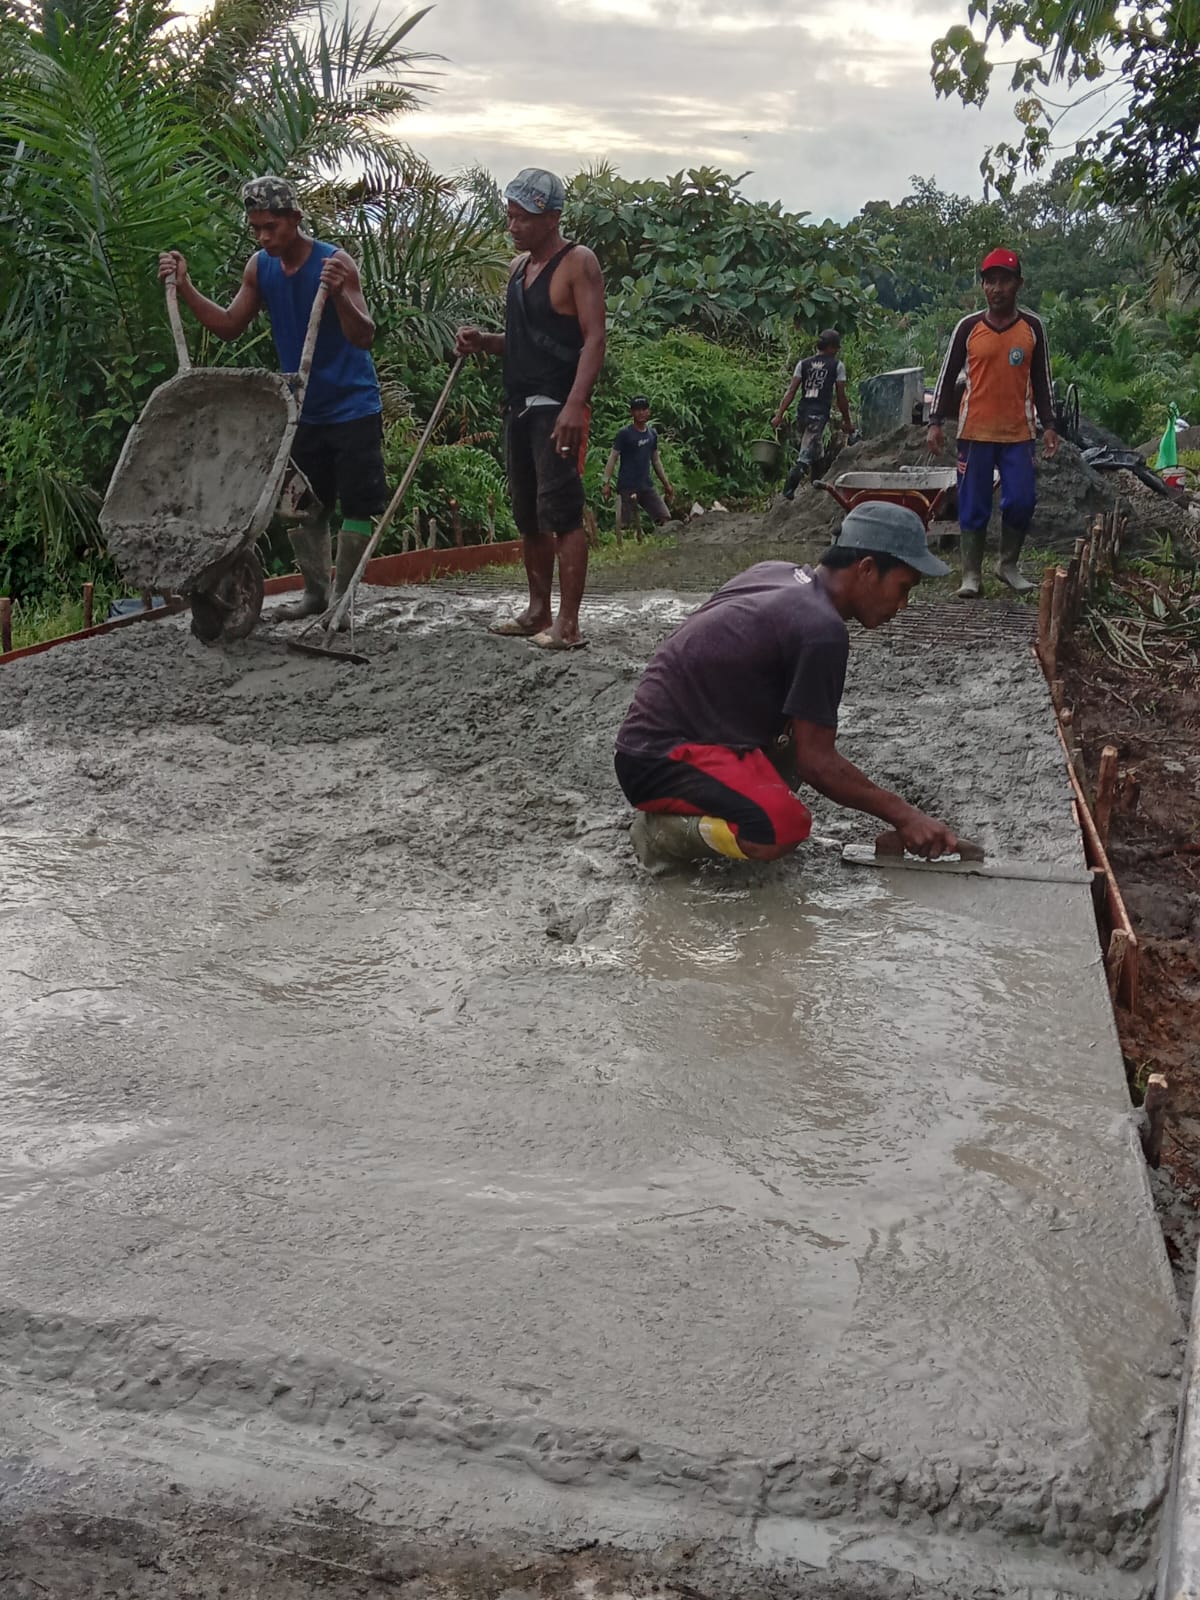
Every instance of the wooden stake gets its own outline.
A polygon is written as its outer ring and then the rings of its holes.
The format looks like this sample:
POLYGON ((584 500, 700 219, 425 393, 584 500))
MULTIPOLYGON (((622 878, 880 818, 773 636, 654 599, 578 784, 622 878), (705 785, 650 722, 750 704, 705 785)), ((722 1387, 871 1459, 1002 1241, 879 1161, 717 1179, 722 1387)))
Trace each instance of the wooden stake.
POLYGON ((430 550, 436 548, 438 529, 438 525, 436 519, 431 516, 428 523, 428 534, 426 548, 430 550))
POLYGON ((82 625, 84 629, 92 628, 93 622, 94 582, 84 582, 82 596, 82 625))
POLYGON ((1068 570, 1059 565, 1055 570, 1051 606, 1050 649, 1051 657, 1057 667, 1066 621, 1068 594, 1068 570))
POLYGON ((10 597, 0 597, 0 653, 8 653, 12 648, 12 601, 10 597))
POLYGON ((585 506, 583 513, 583 519, 588 538, 589 548, 594 549, 599 548, 599 532, 595 515, 590 507, 585 506))
POLYGON ((1111 745, 1105 745, 1101 756, 1098 771, 1094 820, 1102 844, 1107 851, 1118 772, 1118 749, 1111 745))
POLYGON ((1056 713, 1061 712, 1064 705, 1064 685, 1062 680, 1057 678, 1052 680, 1050 685, 1052 702, 1056 713))
POLYGON ((1114 1003, 1117 999, 1122 974, 1130 943, 1130 935, 1123 929, 1118 928, 1113 930, 1109 942, 1105 963, 1110 995, 1114 1003))
POLYGON ((1121 777, 1117 788, 1115 809, 1121 815, 1133 815, 1137 811, 1140 789, 1140 778, 1136 769, 1128 769, 1121 777))
POLYGON ((449 503, 451 518, 453 540, 456 547, 461 548, 464 542, 462 522, 459 505, 456 499, 452 498, 449 503))
POLYGON ((1141 1133, 1142 1148, 1148 1165, 1155 1170, 1160 1166, 1166 1117, 1169 1106, 1169 1082, 1162 1073, 1152 1073, 1148 1079, 1142 1108, 1145 1114, 1146 1121, 1141 1133))
POLYGON ((495 496, 490 494, 487 498, 487 543, 494 543, 496 530, 495 525, 495 496))
POLYGON ((1048 566, 1044 570, 1039 593, 1037 636, 1039 652, 1044 670, 1052 677, 1055 666, 1049 655, 1049 637, 1054 578, 1054 567, 1048 566))

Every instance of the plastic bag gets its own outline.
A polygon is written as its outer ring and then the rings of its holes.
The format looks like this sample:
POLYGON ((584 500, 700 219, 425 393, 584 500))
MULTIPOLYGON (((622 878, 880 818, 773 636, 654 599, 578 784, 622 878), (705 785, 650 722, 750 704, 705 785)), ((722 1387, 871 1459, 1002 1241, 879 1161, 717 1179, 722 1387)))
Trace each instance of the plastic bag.
POLYGON ((1178 467, 1178 460, 1176 433, 1176 423, 1178 416, 1178 409, 1173 403, 1169 409, 1169 419, 1159 446, 1155 465, 1158 469, 1178 467))

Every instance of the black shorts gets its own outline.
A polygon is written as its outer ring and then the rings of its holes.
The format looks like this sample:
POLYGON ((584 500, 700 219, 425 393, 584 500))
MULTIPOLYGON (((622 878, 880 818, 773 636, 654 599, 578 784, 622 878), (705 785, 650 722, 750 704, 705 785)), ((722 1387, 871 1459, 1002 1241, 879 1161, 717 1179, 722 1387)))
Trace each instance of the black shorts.
POLYGON ((382 415, 378 413, 346 422, 323 424, 300 422, 291 451, 292 462, 303 472, 321 506, 329 513, 339 506, 343 517, 362 521, 382 513, 388 502, 388 486, 382 451, 383 433, 382 415))
POLYGON ((523 536, 545 533, 565 534, 580 528, 585 501, 581 467, 586 453, 586 438, 577 456, 561 456, 551 437, 561 407, 539 405, 528 409, 509 411, 505 427, 506 460, 511 504, 517 531, 523 536))

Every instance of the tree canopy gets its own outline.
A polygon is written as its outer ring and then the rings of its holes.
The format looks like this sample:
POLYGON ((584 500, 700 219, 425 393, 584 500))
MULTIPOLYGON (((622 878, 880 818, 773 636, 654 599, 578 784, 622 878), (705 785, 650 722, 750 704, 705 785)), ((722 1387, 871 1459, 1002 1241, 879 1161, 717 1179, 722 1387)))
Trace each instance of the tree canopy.
POLYGON ((968 23, 954 26, 933 45, 932 79, 938 95, 958 95, 967 105, 985 102, 997 64, 993 47, 1018 47, 1010 85, 1021 96, 1015 108, 1021 131, 1016 141, 999 143, 985 154, 981 170, 1007 193, 1022 170, 1040 170, 1054 152, 1056 135, 1067 112, 1090 103, 1097 111, 1099 125, 1076 142, 1078 184, 1092 201, 1137 213, 1145 229, 1181 270, 1193 275, 1200 269, 1200 246, 1194 222, 1200 199, 1200 7, 1195 0, 1138 0, 1118 6, 1114 0, 969 0, 968 23), (1066 102, 1051 97, 1061 88, 1068 94, 1066 102))

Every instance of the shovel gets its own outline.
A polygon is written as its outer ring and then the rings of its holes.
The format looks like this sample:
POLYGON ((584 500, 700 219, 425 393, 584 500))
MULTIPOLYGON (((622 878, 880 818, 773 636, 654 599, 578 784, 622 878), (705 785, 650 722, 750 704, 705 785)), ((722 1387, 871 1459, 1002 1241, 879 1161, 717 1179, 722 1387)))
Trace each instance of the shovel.
POLYGON ((1092 873, 1083 869, 1061 867, 1049 862, 989 859, 983 847, 974 841, 959 837, 957 854, 928 860, 907 854, 898 833, 891 829, 878 835, 873 846, 849 844, 842 849, 843 864, 891 869, 909 869, 933 874, 972 876, 1043 883, 1091 885, 1092 873))
POLYGON ((288 649, 294 652, 355 664, 368 664, 370 658, 357 651, 333 648, 332 641, 343 618, 352 605, 357 588, 378 545, 402 504, 467 358, 459 356, 452 367, 442 391, 393 497, 379 520, 345 592, 334 606, 311 620, 300 632, 297 638, 288 641, 288 649), (305 643, 303 637, 316 627, 326 628, 330 641, 325 644, 305 643))

